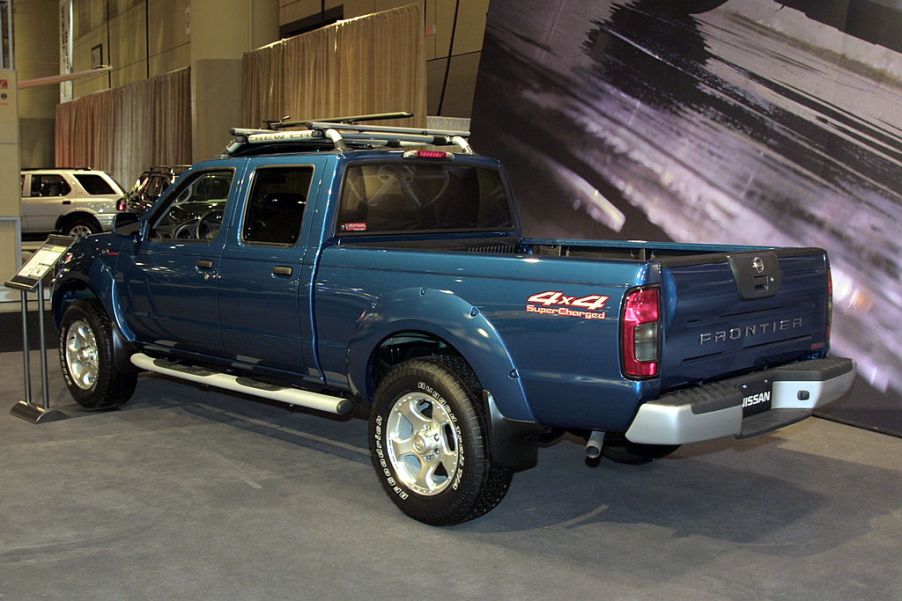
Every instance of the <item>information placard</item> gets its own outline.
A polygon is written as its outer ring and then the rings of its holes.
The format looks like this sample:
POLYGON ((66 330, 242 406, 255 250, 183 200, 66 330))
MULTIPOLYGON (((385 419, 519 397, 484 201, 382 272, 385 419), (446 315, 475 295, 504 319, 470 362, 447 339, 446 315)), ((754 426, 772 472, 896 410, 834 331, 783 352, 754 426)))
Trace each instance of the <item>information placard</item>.
POLYGON ((50 235, 44 243, 18 271, 11 279, 5 282, 6 287, 29 291, 34 289, 42 279, 48 275, 62 256, 71 246, 76 238, 67 236, 50 235))

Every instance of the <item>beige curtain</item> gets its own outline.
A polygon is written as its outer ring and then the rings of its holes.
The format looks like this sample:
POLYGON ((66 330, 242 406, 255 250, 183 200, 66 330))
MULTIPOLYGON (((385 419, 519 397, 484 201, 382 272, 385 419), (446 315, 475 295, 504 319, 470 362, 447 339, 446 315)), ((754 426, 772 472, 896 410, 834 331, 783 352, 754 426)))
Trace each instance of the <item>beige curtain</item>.
POLYGON ((263 119, 275 119, 287 115, 293 120, 313 119, 346 115, 406 111, 414 113, 415 119, 383 124, 426 126, 426 76, 424 19, 420 4, 411 5, 344 21, 246 53, 243 60, 243 126, 261 128, 263 119))
POLYGON ((190 77, 190 69, 183 69, 123 87, 89 95, 67 103, 56 105, 56 166, 88 166, 106 171, 128 190, 139 174, 151 166, 190 163, 192 155, 190 77))

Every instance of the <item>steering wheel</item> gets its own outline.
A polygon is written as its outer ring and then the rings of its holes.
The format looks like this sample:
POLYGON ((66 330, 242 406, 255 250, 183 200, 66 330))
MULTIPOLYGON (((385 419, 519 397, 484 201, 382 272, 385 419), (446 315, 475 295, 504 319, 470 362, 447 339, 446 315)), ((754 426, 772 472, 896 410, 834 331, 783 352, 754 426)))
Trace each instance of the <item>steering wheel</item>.
POLYGON ((195 227, 195 239, 212 239, 216 237, 220 228, 224 212, 221 207, 216 207, 202 214, 199 218, 195 227))
POLYGON ((180 223, 173 228, 170 237, 174 239, 183 240, 191 240, 194 236, 198 225, 196 219, 189 219, 180 223))

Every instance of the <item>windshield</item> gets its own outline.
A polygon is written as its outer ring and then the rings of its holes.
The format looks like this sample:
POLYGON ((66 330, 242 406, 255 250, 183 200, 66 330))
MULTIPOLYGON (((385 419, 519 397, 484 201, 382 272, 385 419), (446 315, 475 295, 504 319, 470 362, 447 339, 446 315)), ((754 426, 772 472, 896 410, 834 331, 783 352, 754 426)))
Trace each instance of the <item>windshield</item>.
POLYGON ((374 233, 425 231, 497 230, 511 229, 514 225, 506 190, 499 172, 494 169, 443 162, 433 163, 405 161, 349 165, 345 176, 338 225, 339 233, 367 232, 374 233))

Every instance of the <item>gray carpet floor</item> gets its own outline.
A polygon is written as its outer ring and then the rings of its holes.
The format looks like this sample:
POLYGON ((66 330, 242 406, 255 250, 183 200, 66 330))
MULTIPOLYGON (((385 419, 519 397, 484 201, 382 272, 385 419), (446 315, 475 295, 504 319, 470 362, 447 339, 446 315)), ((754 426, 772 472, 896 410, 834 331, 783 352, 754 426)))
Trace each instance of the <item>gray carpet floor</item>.
POLYGON ((596 469, 584 466, 582 446, 566 440, 541 452, 539 468, 516 475, 506 501, 484 518, 458 527, 439 529, 418 524, 399 513, 379 487, 368 459, 365 421, 330 420, 154 376, 142 376, 134 399, 121 410, 102 413, 82 412, 65 393, 52 355, 51 401, 72 419, 35 426, 8 415, 8 408, 21 397, 21 355, 3 352, 0 363, 0 599, 106 600, 111 599, 567 599, 708 600, 902 600, 902 440, 814 418, 760 439, 693 444, 650 466, 634 467, 603 462, 596 469))

